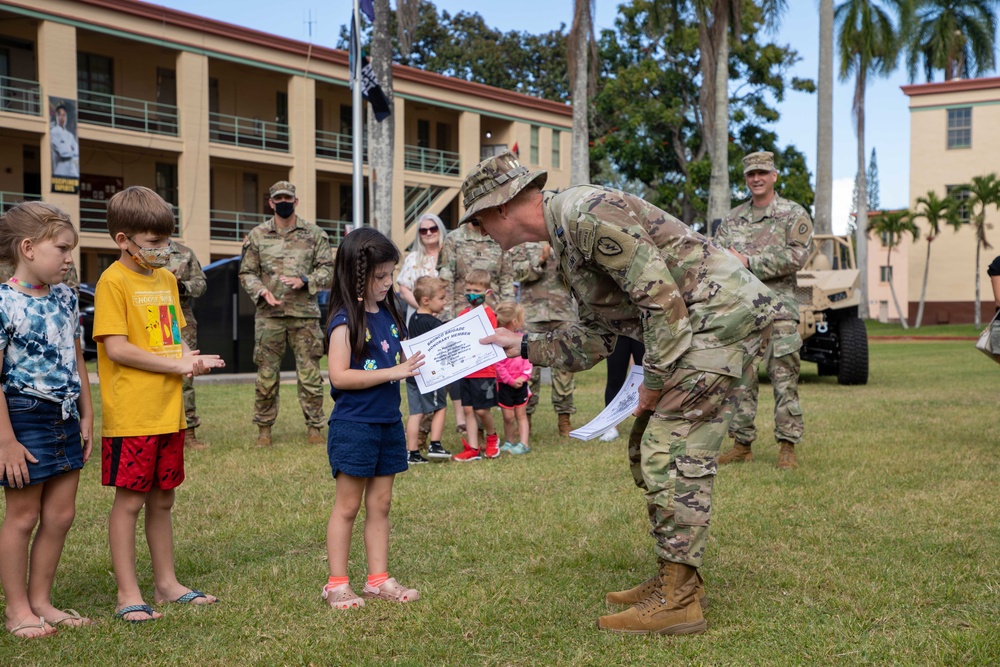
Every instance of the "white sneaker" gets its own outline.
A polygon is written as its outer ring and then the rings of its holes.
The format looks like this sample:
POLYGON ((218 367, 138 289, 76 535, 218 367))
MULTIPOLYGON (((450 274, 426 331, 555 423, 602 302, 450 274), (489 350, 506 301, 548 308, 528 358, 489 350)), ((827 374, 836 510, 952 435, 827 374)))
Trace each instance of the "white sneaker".
POLYGON ((612 427, 607 430, 600 436, 600 440, 604 442, 609 442, 614 440, 619 437, 619 433, 616 427, 612 427))

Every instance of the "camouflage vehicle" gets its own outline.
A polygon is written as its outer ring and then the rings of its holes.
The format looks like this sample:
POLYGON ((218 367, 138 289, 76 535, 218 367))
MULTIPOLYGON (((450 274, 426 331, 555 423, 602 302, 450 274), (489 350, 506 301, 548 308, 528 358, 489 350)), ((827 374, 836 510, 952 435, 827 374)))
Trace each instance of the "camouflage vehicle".
POLYGON ((860 273, 856 266, 853 246, 849 236, 815 235, 810 255, 803 269, 797 273, 796 295, 800 313, 799 330, 803 343, 800 354, 802 360, 817 363, 819 375, 836 375, 839 384, 848 385, 868 384, 868 342, 865 324, 858 314, 861 299, 860 284, 860 273), (823 247, 833 247, 832 260, 823 252, 823 247))

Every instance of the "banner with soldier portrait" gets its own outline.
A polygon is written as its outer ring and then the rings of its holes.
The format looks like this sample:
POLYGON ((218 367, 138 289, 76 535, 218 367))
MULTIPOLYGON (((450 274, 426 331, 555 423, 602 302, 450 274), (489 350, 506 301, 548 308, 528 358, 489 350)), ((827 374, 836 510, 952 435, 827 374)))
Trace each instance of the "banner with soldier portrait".
POLYGON ((77 105, 75 100, 49 96, 50 140, 52 171, 52 192, 71 194, 78 194, 80 181, 79 148, 77 137, 77 105))

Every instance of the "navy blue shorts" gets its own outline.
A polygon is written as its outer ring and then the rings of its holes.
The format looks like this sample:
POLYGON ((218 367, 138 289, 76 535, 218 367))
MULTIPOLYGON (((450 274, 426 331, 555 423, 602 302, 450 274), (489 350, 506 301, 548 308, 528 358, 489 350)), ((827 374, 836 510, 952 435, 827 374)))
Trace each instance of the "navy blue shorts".
MULTIPOLYGON (((6 395, 7 408, 11 424, 18 442, 31 452, 39 463, 27 463, 30 485, 40 484, 59 475, 83 468, 83 449, 79 422, 77 418, 62 419, 62 409, 59 404, 27 395, 6 395)), ((1 480, 0 486, 9 486, 6 480, 1 480)))
POLYGON ((364 478, 393 475, 408 470, 405 434, 402 421, 385 424, 374 424, 332 419, 329 421, 328 438, 328 455, 333 476, 337 476, 338 472, 342 472, 353 477, 364 478))

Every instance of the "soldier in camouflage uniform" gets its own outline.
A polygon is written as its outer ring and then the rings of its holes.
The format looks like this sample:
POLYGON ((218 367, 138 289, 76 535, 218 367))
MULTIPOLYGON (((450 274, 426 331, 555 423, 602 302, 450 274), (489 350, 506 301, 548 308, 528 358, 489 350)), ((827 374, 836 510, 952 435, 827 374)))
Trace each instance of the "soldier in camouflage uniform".
MULTIPOLYGON (((551 259, 551 246, 544 242, 533 242, 519 245, 508 252, 503 252, 501 274, 510 276, 520 283, 520 302, 525 311, 525 330, 529 333, 545 333, 563 328, 578 319, 576 304, 559 272, 558 262, 551 259)), ((558 417, 559 434, 565 438, 571 431, 570 415, 575 413, 573 395, 575 384, 573 373, 555 367, 551 370, 552 378, 552 405, 558 417)), ((537 365, 533 367, 530 383, 531 396, 527 408, 529 422, 540 400, 541 378, 541 366, 537 365)))
MULTIPOLYGON (((171 252, 166 267, 176 278, 181 307, 187 325, 181 330, 182 341, 192 350, 198 350, 197 335, 197 322, 194 315, 192 301, 204 294, 207 288, 206 276, 192 249, 175 241, 171 241, 171 252)), ((196 437, 196 429, 201 423, 196 407, 193 377, 184 376, 183 381, 183 397, 187 426, 185 433, 185 447, 197 450, 205 449, 209 445, 196 437)))
POLYGON ((318 363, 325 351, 317 294, 330 287, 333 274, 333 256, 326 233, 318 227, 297 216, 294 210, 298 202, 294 184, 281 180, 270 187, 270 203, 276 215, 250 231, 245 241, 239 274, 241 285, 256 304, 254 360, 258 368, 253 422, 259 426, 258 446, 272 445, 271 428, 277 417, 279 405, 280 365, 287 343, 294 351, 298 380, 298 398, 304 414, 310 444, 324 444, 321 428, 324 424, 322 382, 318 363))
MULTIPOLYGON (((775 436, 780 448, 778 469, 797 468, 795 447, 802 439, 804 424, 798 391, 801 339, 798 329, 799 311, 795 296, 796 274, 807 261, 812 242, 813 226, 810 217, 801 206, 777 195, 774 190, 777 175, 771 152, 755 152, 743 158, 746 185, 751 192, 751 199, 732 210, 717 231, 714 241, 718 246, 729 249, 752 273, 781 298, 785 306, 775 320, 770 346, 764 362, 773 387, 775 436)), ((719 457, 719 464, 752 461, 751 443, 756 439, 755 421, 758 399, 758 377, 754 373, 746 396, 740 405, 730 427, 735 443, 732 450, 719 457)))
POLYGON ((465 276, 474 269, 483 269, 490 273, 493 285, 497 287, 494 294, 487 295, 486 305, 494 308, 500 302, 513 299, 513 281, 510 275, 504 275, 501 269, 501 251, 499 245, 490 238, 482 234, 476 225, 463 225, 447 235, 438 256, 438 276, 446 282, 446 308, 438 318, 445 323, 452 319, 468 306, 465 296, 465 276))
POLYGON ((734 412, 766 344, 774 316, 784 304, 731 255, 662 210, 628 193, 584 184, 557 193, 541 192, 547 173, 527 171, 510 152, 482 161, 467 177, 462 187, 466 211, 463 221, 474 218, 506 250, 527 241, 547 241, 579 307, 580 321, 553 333, 521 335, 501 329, 483 341, 500 343, 510 357, 519 353, 533 362, 580 372, 610 354, 618 334, 645 341, 644 382, 638 392, 637 420, 630 442, 630 461, 635 482, 644 490, 659 563, 658 575, 632 589, 608 594, 607 602, 633 604, 627 610, 598 619, 599 628, 626 633, 686 634, 704 632, 704 586, 698 572, 707 543, 716 456, 734 412))

